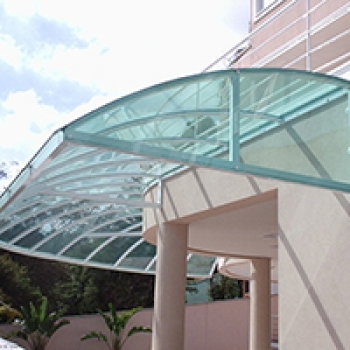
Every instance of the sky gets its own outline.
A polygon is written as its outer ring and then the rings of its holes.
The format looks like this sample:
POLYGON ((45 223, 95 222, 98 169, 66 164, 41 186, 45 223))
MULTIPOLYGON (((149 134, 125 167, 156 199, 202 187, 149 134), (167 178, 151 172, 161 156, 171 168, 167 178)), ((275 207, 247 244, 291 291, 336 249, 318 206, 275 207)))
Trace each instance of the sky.
POLYGON ((56 129, 104 104, 130 93, 157 83, 200 72, 213 61, 236 44, 248 33, 249 0, 101 0, 97 1, 85 0, 64 1, 60 0, 0 0, 0 163, 14 160, 25 164, 56 129))

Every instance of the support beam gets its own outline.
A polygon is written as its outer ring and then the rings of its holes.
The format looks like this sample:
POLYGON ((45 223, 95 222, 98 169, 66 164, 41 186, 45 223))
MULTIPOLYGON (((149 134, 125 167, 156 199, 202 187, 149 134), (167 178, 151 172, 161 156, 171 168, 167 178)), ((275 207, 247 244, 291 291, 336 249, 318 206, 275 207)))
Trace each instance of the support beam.
POLYGON ((188 226, 180 224, 166 224, 160 225, 157 238, 157 260, 154 313, 152 339, 152 350, 180 350, 184 349, 185 299, 187 257, 188 231, 188 226))
POLYGON ((271 282, 270 273, 270 259, 266 258, 259 259, 251 259, 251 272, 250 295, 250 350, 271 350, 271 303, 270 286, 271 282))

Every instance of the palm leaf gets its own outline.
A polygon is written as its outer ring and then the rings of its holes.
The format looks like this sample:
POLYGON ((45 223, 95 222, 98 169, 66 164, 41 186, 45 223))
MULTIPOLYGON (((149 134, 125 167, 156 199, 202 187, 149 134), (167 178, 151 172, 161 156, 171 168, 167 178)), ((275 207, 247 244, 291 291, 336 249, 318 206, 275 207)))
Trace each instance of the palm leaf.
POLYGON ((69 324, 69 320, 59 320, 61 314, 53 312, 54 313, 47 314, 48 301, 46 297, 43 297, 40 304, 37 307, 30 301, 28 308, 22 307, 22 313, 21 330, 19 331, 10 333, 8 336, 20 338, 26 340, 31 350, 32 349, 44 349, 51 336, 60 328, 65 325, 69 324))
POLYGON ((66 325, 70 324, 70 321, 66 320, 61 320, 53 324, 50 330, 47 335, 50 337, 60 328, 66 325))
POLYGON ((98 309, 98 312, 103 319, 104 319, 105 323, 107 326, 109 330, 114 331, 113 322, 112 318, 106 313, 102 312, 102 310, 98 309))
POLYGON ((101 341, 107 342, 107 336, 100 332, 98 333, 94 331, 91 332, 85 335, 80 339, 83 341, 89 339, 96 339, 100 341, 103 340, 101 341))
POLYGON ((104 320, 106 325, 113 335, 109 340, 105 335, 99 332, 93 331, 83 336, 80 340, 96 339, 105 341, 110 349, 121 349, 123 345, 129 337, 136 333, 145 332, 151 332, 151 329, 140 326, 135 326, 129 331, 125 337, 123 337, 123 332, 127 324, 132 317, 135 314, 142 309, 141 307, 135 308, 129 311, 123 311, 119 313, 116 311, 115 306, 111 303, 109 303, 109 312, 107 313, 102 312, 99 308, 97 311, 104 320))
POLYGON ((24 340, 27 341, 28 337, 28 336, 25 332, 21 331, 13 331, 9 332, 6 336, 7 339, 15 338, 19 338, 24 340))
POLYGON ((127 339, 128 338, 137 333, 150 333, 152 332, 151 328, 149 328, 141 326, 136 326, 132 327, 129 331, 127 335, 127 339))
POLYGON ((40 305, 37 312, 37 317, 40 323, 41 323, 46 319, 47 311, 47 307, 48 301, 46 297, 43 297, 40 305))

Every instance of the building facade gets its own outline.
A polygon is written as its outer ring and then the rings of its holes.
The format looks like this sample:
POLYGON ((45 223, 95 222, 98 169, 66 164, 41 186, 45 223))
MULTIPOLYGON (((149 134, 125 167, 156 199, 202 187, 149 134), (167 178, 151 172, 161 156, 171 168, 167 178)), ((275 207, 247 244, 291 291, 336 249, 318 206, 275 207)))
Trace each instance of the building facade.
MULTIPOLYGON (((346 0, 333 1, 309 0, 302 1, 282 0, 277 1, 269 0, 251 0, 250 34, 233 48, 207 68, 208 70, 221 68, 238 69, 250 67, 276 67, 309 71, 323 73, 350 79, 350 2, 346 0)), ((285 266, 276 260, 272 260, 272 290, 277 291, 276 283, 279 275, 282 283, 281 311, 282 317, 279 323, 280 333, 280 342, 279 347, 285 349, 301 348, 344 349, 349 346, 349 340, 346 336, 343 343, 339 334, 342 328, 333 324, 328 313, 334 314, 334 310, 327 310, 319 297, 323 292, 316 292, 313 285, 316 272, 308 273, 304 268, 304 262, 298 259, 299 251, 293 243, 287 250, 290 258, 294 261, 293 268, 282 270, 278 275, 278 265, 285 266), (305 310, 302 300, 306 290, 309 294, 308 301, 317 310, 318 316, 309 317, 309 322, 293 310, 294 306, 301 310, 305 310), (295 283, 289 280, 284 284, 284 277, 290 274, 292 270, 297 270, 297 274, 302 281, 299 291, 294 290, 295 283), (330 335, 331 341, 320 340, 319 336, 322 332, 321 328, 330 335), (289 304, 289 317, 284 314, 284 306, 289 304), (323 325, 317 324, 316 318, 324 319, 323 325), (304 319, 292 322, 295 317, 304 319), (302 340, 304 336, 310 340, 302 340)), ((251 278, 251 271, 247 260, 226 257, 219 261, 220 271, 226 275, 235 278, 251 278)), ((318 270, 337 285, 344 279, 340 274, 336 278, 323 264, 327 265, 327 259, 323 256, 319 261, 318 270)), ((342 308, 344 302, 331 293, 327 305, 334 303, 334 309, 342 308)), ((283 230, 279 234, 279 257, 283 251, 287 239, 283 230)), ((350 207, 343 194, 334 194, 343 208, 347 212, 350 207)), ((316 246, 306 245, 310 259, 314 259, 318 254, 316 246)), ((318 239, 327 243, 320 233, 318 239)), ((282 261, 289 259, 282 255, 282 261)), ((337 240, 335 233, 332 243, 337 240)), ((332 207, 336 211, 336 202, 332 207)), ((341 258, 337 262, 342 265, 341 258)), ((325 246, 330 247, 328 242, 325 246)), ((310 229, 309 234, 314 231, 310 229)), ((276 318, 271 321, 275 322, 276 318)))
POLYGON ((251 34, 206 70, 226 69, 183 78, 152 87, 112 102, 59 129, 38 152, 0 198, 0 247, 20 253, 90 266, 143 273, 156 273, 156 288, 152 340, 152 350, 179 350, 185 348, 185 277, 207 278, 213 271, 217 258, 221 258, 221 270, 229 275, 250 280, 250 329, 249 350, 267 350, 271 348, 271 325, 275 315, 271 314, 271 282, 278 282, 279 302, 279 332, 278 347, 285 350, 306 349, 348 349, 350 345, 347 319, 350 303, 347 293, 349 285, 350 213, 349 100, 350 82, 335 76, 347 76, 349 69, 349 3, 345 1, 316 1, 308 0, 252 1, 251 34))
POLYGON ((211 65, 206 70, 229 68, 258 67, 275 67, 305 70, 345 77, 350 70, 349 64, 350 58, 349 48, 350 36, 349 19, 350 21, 349 1, 345 0, 330 1, 326 0, 287 0, 277 1, 251 0, 250 34, 211 65))

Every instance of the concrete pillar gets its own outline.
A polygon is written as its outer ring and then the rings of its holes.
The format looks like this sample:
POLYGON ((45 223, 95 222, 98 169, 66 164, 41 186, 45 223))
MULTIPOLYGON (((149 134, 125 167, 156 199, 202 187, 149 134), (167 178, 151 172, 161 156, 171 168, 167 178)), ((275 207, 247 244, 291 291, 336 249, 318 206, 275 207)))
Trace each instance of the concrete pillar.
POLYGON ((157 261, 154 309, 154 313, 152 335, 152 350, 184 350, 185 296, 187 259, 188 229, 187 225, 167 223, 160 225, 157 238, 157 261))
POLYGON ((251 259, 251 272, 250 295, 250 350, 271 350, 271 306, 270 285, 271 281, 270 276, 271 272, 270 263, 270 259, 266 258, 259 259, 251 259))

